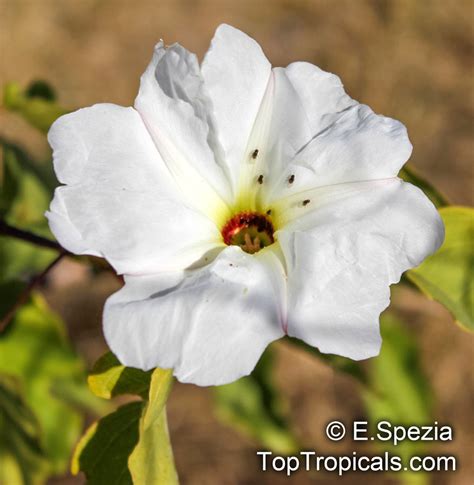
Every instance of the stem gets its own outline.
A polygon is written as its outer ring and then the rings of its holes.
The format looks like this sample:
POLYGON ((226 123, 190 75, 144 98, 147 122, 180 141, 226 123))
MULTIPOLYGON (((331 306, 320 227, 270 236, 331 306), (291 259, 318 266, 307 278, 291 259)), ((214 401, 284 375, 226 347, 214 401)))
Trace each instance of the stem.
POLYGON ((28 284, 20 294, 15 302, 5 315, 0 321, 0 334, 2 334, 12 320, 16 312, 21 306, 27 302, 29 298, 31 293, 36 286, 40 284, 50 270, 59 263, 63 257, 67 255, 67 252, 61 249, 61 253, 40 273, 33 277, 28 284))
POLYGON ((44 237, 40 236, 28 231, 20 229, 10 225, 4 220, 0 218, 0 235, 8 236, 25 241, 29 242, 38 246, 46 248, 53 249, 62 253, 67 253, 57 242, 44 237))

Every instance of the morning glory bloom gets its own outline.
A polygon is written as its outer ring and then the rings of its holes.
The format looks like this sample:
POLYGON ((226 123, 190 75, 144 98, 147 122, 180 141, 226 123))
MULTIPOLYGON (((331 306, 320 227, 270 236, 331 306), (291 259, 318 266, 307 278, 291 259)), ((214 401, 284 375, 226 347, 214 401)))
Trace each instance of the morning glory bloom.
POLYGON ((403 123, 376 114, 367 106, 354 101, 344 91, 340 78, 306 62, 295 62, 284 68, 272 68, 257 42, 228 24, 219 26, 202 63, 181 45, 156 44, 152 60, 142 76, 134 108, 101 103, 66 115, 56 121, 49 132, 56 174, 60 182, 47 215, 52 231, 63 246, 74 253, 105 257, 125 281, 125 286, 106 301, 103 318, 105 338, 123 365, 141 368, 173 368, 178 380, 204 385, 225 384, 250 373, 267 345, 288 333, 323 351, 359 360, 377 355, 380 349, 379 315, 389 304, 391 284, 398 282, 403 272, 419 264, 442 244, 445 230, 435 208, 421 190, 396 176, 413 151, 403 123))

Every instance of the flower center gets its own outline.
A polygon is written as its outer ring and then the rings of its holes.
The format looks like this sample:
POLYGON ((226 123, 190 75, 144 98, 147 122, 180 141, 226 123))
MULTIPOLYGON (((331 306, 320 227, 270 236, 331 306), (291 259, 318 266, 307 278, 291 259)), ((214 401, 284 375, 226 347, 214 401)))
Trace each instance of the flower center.
POLYGON ((267 216, 251 212, 242 212, 232 217, 224 226, 222 230, 222 234, 225 244, 230 245, 235 245, 239 246, 248 253, 252 254, 267 246, 271 245, 274 241, 273 235, 274 231, 272 223, 267 216))

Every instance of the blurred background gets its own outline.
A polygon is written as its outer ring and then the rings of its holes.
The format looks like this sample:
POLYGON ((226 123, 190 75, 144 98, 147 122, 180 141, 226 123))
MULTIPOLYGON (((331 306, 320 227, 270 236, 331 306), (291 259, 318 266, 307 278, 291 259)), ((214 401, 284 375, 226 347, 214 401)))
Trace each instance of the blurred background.
MULTIPOLYGON (((61 104, 71 109, 101 102, 131 105, 137 92, 139 79, 151 56, 154 44, 161 38, 168 44, 178 42, 202 57, 218 24, 225 22, 242 29, 258 41, 273 64, 284 66, 295 60, 306 60, 340 76, 350 96, 372 107, 374 111, 403 121, 415 148, 410 162, 454 204, 473 205, 473 120, 474 102, 472 61, 474 3, 470 0, 346 0, 233 0, 0 0, 0 85, 17 80, 23 87, 35 79, 44 79, 55 87, 61 104)), ((433 446, 432 453, 456 454, 460 464, 457 473, 435 476, 432 483, 469 484, 474 476, 472 409, 474 394, 472 336, 455 325, 444 307, 406 288, 396 288, 393 303, 419 344, 422 369, 433 390, 434 419, 455 427, 455 441, 433 446)), ((255 452, 261 445, 217 419, 210 390, 176 383, 169 402, 169 425, 178 470, 183 484, 306 484, 319 480, 325 483, 396 483, 396 477, 351 474, 340 479, 330 475, 297 473, 291 478, 261 471, 255 452)), ((315 449, 321 454, 348 453, 362 448, 350 442, 330 443, 324 436, 325 424, 333 418, 348 422, 365 414, 356 381, 288 343, 276 344, 276 382, 285 399, 295 433, 306 449, 315 449)), ((106 349, 101 332, 101 312, 105 298, 121 286, 111 273, 92 274, 86 267, 66 258, 55 268, 42 290, 48 302, 65 320, 72 345, 90 366, 106 349)), ((50 156, 45 137, 16 115, 0 109, 0 135, 18 143, 40 159, 50 156)), ((50 479, 56 485, 85 483, 83 476, 50 479)))

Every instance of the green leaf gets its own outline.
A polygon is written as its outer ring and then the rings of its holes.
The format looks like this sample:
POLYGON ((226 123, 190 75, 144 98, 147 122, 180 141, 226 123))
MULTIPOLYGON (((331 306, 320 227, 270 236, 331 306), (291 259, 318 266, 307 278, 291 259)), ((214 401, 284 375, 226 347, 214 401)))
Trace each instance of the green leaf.
MULTIPOLYGON (((39 235, 50 237, 50 233, 44 213, 50 203, 50 192, 39 179, 36 173, 25 166, 34 162, 26 161, 26 154, 14 145, 2 142, 4 169, 4 184, 1 195, 2 216, 10 223, 23 229, 32 230, 39 235)), ((0 318, 1 320, 10 309, 31 278, 49 265, 57 255, 56 251, 50 249, 40 248, 31 243, 0 235, 0 318)))
POLYGON ((152 375, 150 386, 149 399, 143 411, 139 425, 139 441, 128 460, 128 465, 134 484, 162 484, 171 485, 178 484, 178 477, 176 472, 167 423, 165 406, 172 384, 172 370, 155 369, 152 375))
MULTIPOLYGON (((432 394, 426 377, 421 368, 418 350, 415 339, 392 314, 386 313, 381 318, 381 329, 383 340, 382 350, 378 357, 370 361, 368 376, 368 386, 362 389, 362 393, 368 414, 369 421, 374 427, 378 421, 386 420, 395 425, 417 425, 430 424, 431 420, 432 400, 432 394)), ((403 462, 407 465, 409 457, 426 453, 426 443, 406 440, 400 443, 395 447, 387 442, 372 442, 383 451, 389 451, 402 457, 403 462)), ((418 473, 403 473, 399 476, 407 483, 426 483, 426 475, 418 473)))
POLYGON ((14 280, 4 282, 0 281, 0 321, 9 313, 14 305, 14 303, 19 297, 24 290, 27 285, 26 282, 14 280))
POLYGON ((17 187, 15 193, 16 197, 11 202, 6 218, 8 222, 22 228, 34 229, 41 232, 42 235, 50 235, 48 228, 47 221, 44 215, 50 204, 52 193, 39 177, 37 171, 35 172, 28 164, 35 163, 28 160, 23 152, 16 147, 3 143, 4 156, 6 163, 9 167, 10 178, 15 180, 17 187))
POLYGON ((36 97, 44 99, 48 101, 56 101, 56 94, 53 89, 46 81, 40 80, 36 80, 31 83, 28 87, 25 93, 28 98, 32 98, 36 97))
POLYGON ((124 394, 135 394, 147 399, 148 395, 151 377, 153 371, 146 372, 139 369, 124 367, 118 360, 113 353, 108 352, 97 361, 88 378, 89 389, 97 396, 107 399, 124 394))
MULTIPOLYGON (((28 282, 30 278, 40 272, 45 268, 57 257, 58 253, 54 250, 36 247, 30 243, 3 236, 0 236, 0 266, 2 269, 0 276, 0 283, 16 281, 24 284, 28 282)), ((3 303, 5 295, 2 293, 0 297, 3 303)))
POLYGON ((431 184, 419 175, 415 168, 407 164, 403 168, 400 172, 399 176, 405 181, 417 186, 423 191, 437 208, 440 208, 449 205, 449 203, 445 196, 437 189, 431 184))
POLYGON ((17 112, 34 127, 45 133, 47 133, 52 123, 60 116, 69 112, 54 101, 45 96, 44 89, 42 93, 38 93, 38 89, 23 91, 18 83, 7 83, 4 89, 3 99, 5 108, 17 112))
MULTIPOLYGON (((111 483, 119 485, 132 484, 161 484, 172 485, 178 483, 173 458, 166 421, 165 404, 171 388, 172 378, 172 370, 155 369, 150 377, 148 399, 144 402, 134 402, 126 405, 92 425, 78 443, 72 461, 72 473, 84 472, 90 485, 105 485, 111 483)), ((112 362, 113 358, 107 353, 102 360, 102 364, 108 360, 112 362)), ((110 381, 115 381, 115 375, 110 381)))
POLYGON ((438 252, 428 258, 418 267, 407 272, 407 278, 429 297, 441 303, 451 312, 455 319, 463 328, 474 331, 474 319, 473 315, 474 303, 474 209, 466 207, 458 207, 453 206, 440 209, 440 214, 446 227, 446 237, 443 245, 438 252))
POLYGON ((144 402, 133 402, 123 406, 94 424, 88 429, 77 445, 72 461, 71 470, 75 476, 80 470, 86 474, 88 485, 133 485, 132 478, 127 464, 128 458, 138 442, 139 434, 139 423, 144 405, 144 402))
POLYGON ((83 422, 82 414, 71 405, 71 399, 65 401, 61 395, 61 384, 65 381, 86 392, 84 364, 69 346, 62 321, 50 311, 42 298, 35 296, 32 302, 22 307, 17 313, 6 333, 0 336, 0 372, 6 372, 15 376, 20 380, 25 391, 26 401, 37 417, 43 430, 44 447, 50 461, 53 474, 66 471, 72 448, 80 434, 83 422))
POLYGON ((23 398, 19 384, 15 379, 0 373, 0 483, 7 485, 35 485, 44 483, 48 469, 48 465, 41 441, 40 427, 32 411, 26 404, 23 398))
POLYGON ((0 159, 1 166, 0 167, 0 217, 3 217, 11 208, 19 190, 19 181, 16 175, 17 162, 14 152, 4 145, 2 147, 2 156, 0 159))
MULTIPOLYGON (((55 176, 52 163, 50 158, 39 161, 30 156, 25 150, 13 142, 0 135, 0 142, 4 155, 4 160, 5 166, 8 162, 6 157, 10 157, 14 158, 14 172, 15 176, 21 178, 24 173, 28 173, 36 177, 37 181, 46 189, 48 196, 52 197, 53 191, 58 185, 56 176, 55 176)), ((16 180, 9 179, 11 182, 16 183, 16 180)), ((6 186, 7 182, 3 185, 6 186)))
POLYGON ((291 454, 299 448, 294 435, 290 430, 285 415, 282 397, 278 393, 273 384, 272 380, 273 354, 272 349, 268 347, 251 375, 240 379, 233 383, 216 387, 214 391, 217 416, 224 422, 235 427, 253 438, 264 446, 278 453, 291 454))

